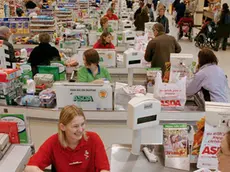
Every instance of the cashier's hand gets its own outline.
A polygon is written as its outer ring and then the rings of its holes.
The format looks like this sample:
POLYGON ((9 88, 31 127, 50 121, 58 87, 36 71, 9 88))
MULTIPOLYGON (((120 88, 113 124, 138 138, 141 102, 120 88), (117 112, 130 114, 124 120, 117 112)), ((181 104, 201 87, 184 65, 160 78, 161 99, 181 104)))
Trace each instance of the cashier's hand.
POLYGON ((23 171, 26 172, 42 172, 44 171, 40 170, 40 168, 36 166, 26 166, 25 170, 23 171))
POLYGON ((71 67, 78 66, 80 64, 76 61, 78 60, 71 59, 69 61, 68 59, 65 63, 65 64, 67 67, 71 67))
POLYGON ((104 79, 98 79, 93 81, 92 82, 92 83, 97 84, 103 84, 104 83, 104 79))
POLYGON ((104 170, 99 171, 102 172, 108 172, 110 171, 104 170))

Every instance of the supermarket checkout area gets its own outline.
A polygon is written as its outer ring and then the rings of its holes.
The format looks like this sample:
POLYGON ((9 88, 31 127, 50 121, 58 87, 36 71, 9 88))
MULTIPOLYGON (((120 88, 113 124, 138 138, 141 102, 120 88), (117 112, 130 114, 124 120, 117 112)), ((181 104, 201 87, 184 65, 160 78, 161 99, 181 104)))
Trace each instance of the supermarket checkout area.
MULTIPOLYGON (((87 121, 87 129, 97 132, 101 137, 104 143, 111 162, 115 161, 112 157, 114 152, 117 148, 113 146, 111 147, 114 143, 124 144, 126 145, 131 143, 132 139, 132 130, 128 129, 126 125, 126 122, 128 118, 127 113, 127 109, 120 110, 115 108, 116 100, 116 84, 109 85, 101 84, 72 83, 67 81, 56 81, 53 85, 57 98, 57 107, 53 108, 30 107, 24 106, 0 106, 0 113, 9 114, 16 114, 20 113, 25 115, 30 129, 31 137, 36 149, 37 150, 42 143, 51 135, 57 132, 57 122, 59 118, 60 110, 62 108, 66 105, 73 104, 78 105, 83 108, 87 121)), ((158 116, 160 124, 169 123, 186 123, 193 125, 201 118, 205 115, 204 104, 199 97, 195 96, 195 97, 188 99, 185 107, 183 111, 161 111, 158 116)), ((145 143, 161 145, 162 143, 162 132, 162 125, 159 125, 153 129, 151 128, 146 128, 142 130, 143 135, 142 144, 147 144, 145 143)), ((136 69, 134 68, 127 68, 125 69, 128 74, 128 81, 129 85, 133 85, 132 83, 134 79, 132 75, 136 69)), ((127 150, 127 145, 124 149, 127 150)), ((149 95, 153 98, 152 94, 149 95)))
MULTIPOLYGON (((111 168, 111 172, 124 172, 128 171, 137 172, 141 170, 148 172, 153 171, 171 172, 188 171, 192 171, 196 170, 196 163, 192 162, 189 156, 185 158, 167 158, 164 154, 164 148, 162 142, 154 142, 151 135, 158 133, 157 136, 160 138, 163 132, 159 131, 158 127, 166 123, 186 123, 193 126, 201 117, 206 116, 207 121, 214 126, 218 126, 221 121, 230 119, 229 112, 230 105, 222 103, 207 103, 206 101, 205 107, 197 107, 203 105, 201 101, 199 104, 199 97, 188 101, 185 110, 186 111, 161 111, 160 104, 158 100, 151 98, 147 98, 146 100, 136 101, 130 101, 128 106, 132 105, 133 109, 129 108, 128 112, 122 112, 124 118, 112 116, 112 114, 117 114, 120 112, 106 112, 84 111, 87 119, 87 125, 92 125, 93 121, 103 121, 104 128, 105 130, 107 123, 105 122, 109 119, 111 120, 109 124, 113 121, 121 120, 118 122, 123 124, 125 127, 131 129, 131 135, 132 139, 126 144, 121 143, 122 135, 120 138, 115 135, 113 135, 112 145, 108 148, 106 150, 110 160, 111 168), (146 147, 149 149, 154 149, 154 154, 158 158, 150 156, 147 160, 146 156, 148 156, 146 152, 142 152, 142 147, 146 147), (139 107, 144 106, 150 102, 155 103, 152 108, 140 111, 139 107), (144 135, 146 131, 148 135, 147 140, 144 135), (146 130, 148 127, 149 131, 146 130)), ((10 169, 7 171, 14 171, 18 172, 22 170, 24 166, 33 152, 33 147, 24 145, 12 145, 8 150, 2 160, 0 160, 0 169, 10 169), (12 167, 12 162, 14 160, 15 163, 12 167), (16 170, 10 170, 14 168, 16 170)), ((47 110, 37 108, 29 108, 5 107, 1 106, 1 108, 7 109, 11 114, 15 110, 19 111, 27 109, 29 113, 40 110, 44 112, 38 116, 28 113, 27 117, 28 123, 30 119, 48 120, 49 124, 51 119, 57 121, 59 111, 53 109, 52 112, 56 111, 52 118, 48 115, 47 110)), ((189 141, 191 145, 194 132, 192 129, 189 133, 189 141)), ((34 138, 33 133, 32 133, 32 139, 34 138)), ((122 134, 127 137, 126 133, 122 134)), ((101 136, 101 132, 97 134, 101 136)))
MULTIPOLYGON (((142 152, 139 156, 131 154, 130 153, 131 146, 126 144, 113 144, 115 143, 119 143, 120 141, 124 143, 129 143, 130 139, 122 140, 122 137, 129 137, 133 134, 126 135, 127 131, 124 130, 129 130, 126 125, 127 118, 128 120, 130 115, 127 115, 127 111, 84 111, 87 121, 87 128, 91 128, 94 124, 94 127, 101 124, 109 131, 112 129, 107 126, 110 125, 118 127, 122 125, 123 129, 123 136, 119 136, 120 134, 113 135, 114 139, 111 140, 112 144, 107 142, 106 140, 111 138, 104 139, 103 137, 104 133, 99 131, 99 132, 95 129, 102 138, 107 148, 107 152, 110 157, 111 167, 111 171, 115 172, 126 171, 138 171, 141 169, 146 168, 146 171, 151 171, 155 169, 164 170, 164 172, 173 171, 172 169, 165 168, 162 163, 163 159, 158 163, 154 164, 148 162, 142 152), (108 148, 107 146, 108 144, 111 144, 108 148)), ((9 106, 0 106, 1 113, 15 114, 16 113, 25 114, 28 123, 30 128, 31 136, 33 142, 36 142, 36 137, 39 137, 38 132, 36 136, 33 132, 33 127, 40 133, 44 133, 41 135, 49 137, 50 135, 46 136, 52 126, 52 129, 56 129, 56 126, 60 111, 60 110, 55 109, 33 108, 9 106), (40 124, 44 124, 46 125, 37 126, 40 124), (45 124, 48 123, 49 127, 45 124)), ((193 101, 187 101, 187 105, 184 111, 180 112, 173 111, 175 112, 164 111, 160 112, 160 108, 156 108, 159 113, 157 119, 159 120, 160 124, 177 122, 188 123, 193 125, 198 120, 205 115, 203 107, 202 102, 199 102, 199 98, 193 101)), ((14 171, 19 172, 26 163, 31 155, 33 151, 33 147, 24 145, 12 145, 8 150, 2 160, 0 160, 0 169, 10 169, 7 171, 14 171), (13 161, 15 157, 15 162, 14 166, 8 164, 13 161), (10 170, 14 168, 18 170, 10 170)), ((143 133, 144 143, 150 143, 150 146, 158 144, 159 145, 163 145, 159 141, 155 140, 149 135, 154 133, 158 133, 157 137, 162 138, 159 134, 160 130, 159 129, 160 125, 155 128, 147 128, 147 130, 143 130, 148 137, 146 137, 143 133)), ((159 150, 158 154, 162 156, 162 146, 159 146, 159 150)), ((111 130, 119 130, 119 128, 115 128, 111 130)), ((42 143, 45 140, 41 140, 42 143)))

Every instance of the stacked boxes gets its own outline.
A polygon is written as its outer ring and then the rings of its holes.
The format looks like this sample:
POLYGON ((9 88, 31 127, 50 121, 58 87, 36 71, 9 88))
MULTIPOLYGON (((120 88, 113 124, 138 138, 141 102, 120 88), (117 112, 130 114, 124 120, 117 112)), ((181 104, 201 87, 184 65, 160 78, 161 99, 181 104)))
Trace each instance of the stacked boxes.
POLYGON ((15 69, 1 69, 0 72, 0 104, 9 105, 15 105, 16 103, 14 100, 18 97, 23 95, 23 91, 22 87, 23 85, 21 82, 19 77, 20 75, 19 71, 15 69))

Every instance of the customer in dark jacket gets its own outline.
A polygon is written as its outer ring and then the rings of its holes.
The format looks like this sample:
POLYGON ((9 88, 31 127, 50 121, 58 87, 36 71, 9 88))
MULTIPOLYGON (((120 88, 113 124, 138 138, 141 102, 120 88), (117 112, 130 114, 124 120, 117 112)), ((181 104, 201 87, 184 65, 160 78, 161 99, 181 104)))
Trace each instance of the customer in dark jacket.
POLYGON ((184 18, 185 9, 186 11, 186 6, 183 0, 181 0, 180 3, 178 3, 175 7, 176 13, 177 11, 176 19, 176 23, 178 23, 183 16, 184 18))
POLYGON ((215 51, 218 51, 221 40, 222 39, 223 39, 222 46, 222 50, 224 50, 225 52, 227 45, 227 41, 230 34, 230 14, 229 7, 227 3, 224 3, 222 6, 222 10, 219 22, 217 23, 218 25, 217 32, 216 37, 217 35, 217 42, 216 46, 215 51))
POLYGON ((0 40, 3 40, 3 44, 8 47, 8 48, 9 49, 4 52, 9 55, 9 58, 4 59, 6 60, 6 67, 8 68, 12 68, 13 66, 12 62, 13 64, 13 62, 17 62, 17 59, 15 57, 15 53, 13 45, 10 43, 8 41, 11 35, 11 32, 9 28, 5 26, 1 26, 0 29, 0 40))
POLYGON ((144 31, 145 29, 145 23, 148 22, 149 22, 148 9, 145 5, 141 10, 141 13, 137 15, 137 16, 134 23, 135 26, 137 31, 144 31))
POLYGON ((49 34, 45 33, 41 33, 43 34, 39 34, 39 38, 40 44, 36 47, 33 50, 30 55, 29 60, 28 58, 28 63, 31 63, 32 71, 34 76, 37 72, 38 74, 37 66, 42 65, 50 65, 50 62, 54 60, 56 61, 60 61, 61 60, 60 57, 59 52, 56 48, 51 46, 49 43, 51 38, 50 38, 49 34))
POLYGON ((148 3, 145 5, 148 7, 149 15, 149 20, 150 22, 154 22, 155 20, 154 19, 154 15, 152 7, 152 4, 148 3))
POLYGON ((160 67, 162 70, 163 75, 165 71, 165 63, 170 61, 170 54, 173 53, 180 53, 181 51, 181 46, 177 43, 176 39, 172 36, 167 35, 165 34, 163 25, 159 23, 158 23, 153 26, 153 30, 155 38, 154 38, 148 43, 145 54, 145 60, 149 62, 151 62, 151 67, 160 67))
POLYGON ((176 8, 176 7, 180 2, 180 0, 175 0, 172 5, 174 11, 176 8))
POLYGON ((165 33, 169 33, 170 32, 169 29, 169 23, 168 19, 165 15, 165 9, 164 8, 160 8, 159 11, 159 15, 156 20, 156 22, 161 23, 163 26, 165 30, 164 31, 165 33))
POLYGON ((139 4, 139 8, 135 11, 134 16, 134 20, 136 20, 137 16, 141 13, 142 9, 144 6, 144 1, 142 0, 140 0, 139 4))
POLYGON ((158 2, 160 0, 153 0, 154 7, 154 11, 156 11, 158 2))

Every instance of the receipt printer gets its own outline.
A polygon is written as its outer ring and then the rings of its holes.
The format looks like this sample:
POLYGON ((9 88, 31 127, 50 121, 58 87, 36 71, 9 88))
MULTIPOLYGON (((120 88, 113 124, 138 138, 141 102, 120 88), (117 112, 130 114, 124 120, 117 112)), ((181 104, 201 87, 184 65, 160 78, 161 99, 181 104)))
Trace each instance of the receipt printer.
POLYGON ((122 20, 127 19, 129 19, 130 15, 128 12, 121 12, 120 17, 122 20))
POLYGON ((147 96, 143 96, 141 97, 135 97, 129 101, 128 106, 128 112, 127 125, 130 129, 135 130, 137 130, 149 127, 153 127, 160 124, 159 123, 158 115, 161 111, 161 102, 153 98, 151 98, 147 96))
POLYGON ((135 31, 127 30, 125 31, 123 31, 123 41, 124 43, 133 44, 135 43, 136 33, 135 31))
POLYGON ((132 21, 128 20, 122 20, 121 23, 120 28, 121 26, 121 30, 125 30, 129 29, 129 30, 133 28, 132 25, 133 27, 132 21))
POLYGON ((141 67, 141 60, 144 56, 144 52, 133 50, 135 49, 131 48, 127 50, 124 53, 124 64, 126 68, 139 67, 141 67))

